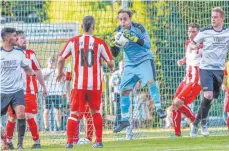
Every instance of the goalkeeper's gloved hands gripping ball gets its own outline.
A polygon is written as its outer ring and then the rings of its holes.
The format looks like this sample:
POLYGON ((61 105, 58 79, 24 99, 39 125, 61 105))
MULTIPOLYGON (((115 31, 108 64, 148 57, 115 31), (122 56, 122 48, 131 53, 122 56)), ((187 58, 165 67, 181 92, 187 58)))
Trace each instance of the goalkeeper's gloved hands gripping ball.
POLYGON ((130 30, 126 29, 123 31, 125 37, 132 41, 136 43, 138 40, 139 39, 135 36, 131 35, 130 30))

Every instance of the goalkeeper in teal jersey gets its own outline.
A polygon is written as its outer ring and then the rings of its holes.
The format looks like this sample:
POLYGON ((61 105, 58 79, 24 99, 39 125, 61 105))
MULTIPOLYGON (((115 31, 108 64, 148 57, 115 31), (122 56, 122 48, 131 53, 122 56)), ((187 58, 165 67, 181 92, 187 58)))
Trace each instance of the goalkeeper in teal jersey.
POLYGON ((116 47, 114 37, 117 32, 123 32, 125 37, 129 39, 129 43, 123 47, 124 55, 124 64, 125 64, 123 73, 121 79, 120 87, 121 93, 121 103, 120 101, 121 109, 121 121, 119 125, 115 127, 114 132, 116 133, 122 131, 126 127, 130 125, 129 121, 129 117, 130 97, 129 95, 139 80, 141 82, 141 86, 145 86, 147 84, 149 91, 149 93, 153 100, 154 100, 157 112, 160 118, 164 118, 166 116, 164 112, 161 107, 160 93, 158 86, 156 82, 156 75, 154 63, 153 58, 154 60, 154 55, 150 48, 151 47, 150 42, 150 38, 146 30, 143 25, 131 21, 132 13, 130 10, 121 9, 118 13, 118 17, 120 25, 117 27, 112 35, 110 46, 111 46, 111 52, 115 58, 120 52, 120 48, 116 47))

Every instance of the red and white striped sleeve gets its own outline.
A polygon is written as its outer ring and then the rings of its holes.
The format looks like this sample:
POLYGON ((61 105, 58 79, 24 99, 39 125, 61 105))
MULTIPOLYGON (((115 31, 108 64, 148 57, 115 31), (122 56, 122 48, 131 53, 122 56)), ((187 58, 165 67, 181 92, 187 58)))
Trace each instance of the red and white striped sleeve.
POLYGON ((100 44, 101 52, 102 56, 105 61, 108 62, 112 60, 113 60, 113 58, 108 46, 107 45, 104 41, 103 41, 101 45, 100 44))
POLYGON ((74 52, 74 43, 73 39, 70 39, 65 45, 61 52, 60 52, 59 56, 64 57, 62 58, 67 59, 72 53, 73 50, 74 52))
POLYGON ((33 70, 37 70, 41 69, 41 67, 35 53, 33 53, 35 52, 31 53, 30 58, 32 62, 32 68, 33 70))

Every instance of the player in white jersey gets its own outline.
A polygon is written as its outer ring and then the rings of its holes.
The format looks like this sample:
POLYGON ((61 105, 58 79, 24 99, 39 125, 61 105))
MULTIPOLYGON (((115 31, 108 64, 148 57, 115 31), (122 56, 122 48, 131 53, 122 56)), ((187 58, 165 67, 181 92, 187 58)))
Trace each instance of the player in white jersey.
MULTIPOLYGON (((39 133, 38 131, 38 127, 34 117, 38 112, 38 107, 37 96, 36 96, 38 92, 37 79, 42 87, 44 96, 48 93, 47 92, 44 82, 42 73, 40 69, 41 68, 34 51, 30 49, 27 49, 26 40, 25 36, 23 31, 20 30, 16 32, 18 37, 17 44, 18 48, 22 49, 26 57, 29 61, 29 66, 34 72, 36 76, 34 76, 24 75, 24 71, 22 73, 25 79, 24 95, 25 103, 25 114, 26 120, 32 136, 32 138, 34 141, 34 143, 32 147, 33 149, 37 148, 41 148, 40 141, 39 133)), ((8 121, 6 127, 6 136, 7 142, 11 143, 12 141, 14 131, 17 119, 15 113, 13 112, 11 107, 9 107, 8 110, 8 114, 9 116, 8 121)))
POLYGON ((203 93, 202 101, 200 106, 198 112, 197 116, 190 133, 190 136, 195 137, 197 136, 199 122, 201 121, 201 133, 205 136, 209 135, 207 127, 207 119, 208 113, 211 107, 214 98, 218 98, 220 90, 221 85, 223 81, 224 71, 225 65, 225 61, 229 47, 229 29, 225 27, 224 28, 225 13, 222 8, 217 7, 212 9, 211 18, 211 26, 201 30, 194 39, 191 44, 191 49, 195 49, 199 47, 200 43, 203 43, 202 56, 200 63, 200 82, 202 87, 203 93))
MULTIPOLYGON (((10 28, 6 27, 1 30, 1 37, 3 41, 3 46, 1 47, 0 64, 0 83, 1 105, 1 116, 6 114, 8 109, 8 106, 11 106, 15 113, 18 120, 18 129, 19 133, 18 138, 18 149, 23 149, 23 139, 25 132, 26 125, 25 116, 25 105, 24 94, 23 87, 24 89, 22 74, 21 69, 22 71, 22 67, 26 73, 26 74, 30 75, 34 75, 34 74, 33 70, 29 67, 29 63, 24 54, 22 50, 14 47, 17 43, 17 39, 16 30, 15 28, 10 28)), ((13 144, 11 143, 12 144, 8 144, 7 143, 8 147, 13 144)))
POLYGON ((119 63, 119 70, 117 70, 114 72, 112 74, 109 80, 109 85, 111 86, 110 90, 111 88, 110 95, 111 93, 112 102, 113 100, 116 104, 116 114, 114 123, 114 127, 116 127, 120 122, 121 118, 121 114, 120 97, 121 97, 119 87, 121 81, 121 77, 124 67, 124 63, 122 59, 119 63))

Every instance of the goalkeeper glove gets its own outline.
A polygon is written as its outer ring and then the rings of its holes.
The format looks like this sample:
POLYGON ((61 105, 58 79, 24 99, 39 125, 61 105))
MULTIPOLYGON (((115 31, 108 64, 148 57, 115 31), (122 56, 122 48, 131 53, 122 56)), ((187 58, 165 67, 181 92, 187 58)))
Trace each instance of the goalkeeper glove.
POLYGON ((137 43, 138 39, 136 36, 131 35, 130 30, 125 29, 123 32, 125 37, 130 40, 136 43, 137 43))
POLYGON ((115 36, 117 33, 118 32, 114 32, 111 36, 110 42, 110 46, 113 47, 115 46, 115 36))

